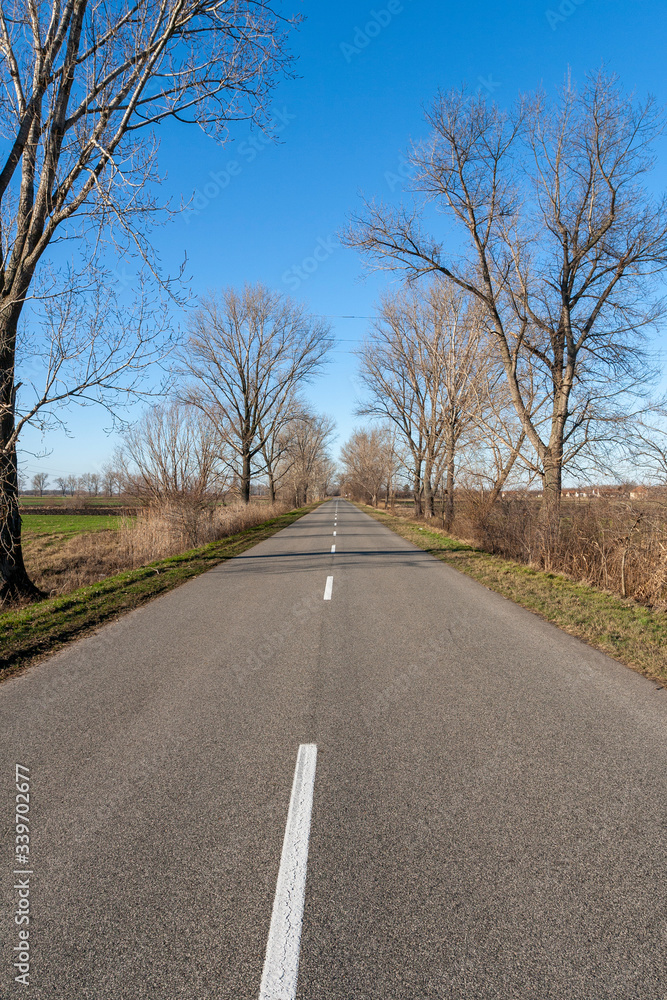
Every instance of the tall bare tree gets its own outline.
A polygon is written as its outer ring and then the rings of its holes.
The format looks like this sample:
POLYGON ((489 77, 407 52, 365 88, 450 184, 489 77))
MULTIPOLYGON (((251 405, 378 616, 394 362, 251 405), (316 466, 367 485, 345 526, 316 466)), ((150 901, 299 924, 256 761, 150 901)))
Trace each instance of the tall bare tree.
POLYGON ((602 72, 589 79, 580 92, 568 82, 553 102, 542 93, 521 100, 508 112, 464 91, 439 94, 427 115, 431 138, 411 152, 416 188, 459 226, 467 252, 463 255, 424 232, 420 208, 396 210, 372 203, 352 223, 345 238, 379 267, 403 269, 413 279, 433 272, 441 274, 478 299, 500 356, 514 406, 539 461, 544 491, 544 510, 549 526, 557 525, 563 465, 586 446, 600 399, 608 412, 610 395, 618 397, 650 376, 642 350, 642 335, 663 312, 655 294, 656 275, 667 267, 667 203, 652 198, 640 183, 653 163, 653 148, 663 123, 652 99, 640 104, 623 93, 616 79, 602 72), (531 368, 532 385, 546 389, 547 409, 535 414, 527 403, 524 380, 526 367, 531 368))
POLYGON ((356 429, 341 448, 340 459, 342 464, 344 481, 354 495, 361 497, 377 507, 381 490, 386 487, 389 494, 389 485, 395 476, 397 461, 392 432, 387 426, 356 429))
POLYGON ((435 281, 428 289, 402 291, 383 300, 375 328, 358 353, 361 362, 360 375, 369 395, 359 412, 388 418, 395 425, 411 455, 415 511, 420 514, 423 496, 425 516, 430 517, 434 514, 434 480, 440 479, 440 466, 447 477, 447 521, 452 519, 456 451, 462 436, 474 421, 482 376, 489 364, 489 354, 476 303, 449 282, 435 281))
POLYGON ((335 468, 329 453, 329 447, 335 428, 334 420, 324 415, 318 415, 308 412, 302 412, 291 421, 287 432, 289 436, 289 445, 281 461, 287 466, 287 473, 282 479, 281 491, 297 508, 312 500, 330 494, 335 468))
POLYGON ((409 473, 412 483, 415 514, 422 514, 424 463, 432 466, 441 434, 436 402, 437 392, 429 378, 424 382, 419 352, 416 342, 414 323, 404 322, 402 313, 391 298, 387 297, 383 303, 373 329, 357 353, 360 364, 360 376, 367 393, 358 410, 359 414, 391 421, 397 428, 409 456, 409 473))
POLYGON ((249 503, 253 464, 261 460, 262 448, 283 427, 293 405, 295 391, 320 371, 332 342, 329 325, 311 315, 291 299, 260 285, 246 285, 241 294, 230 287, 219 294, 205 297, 192 321, 190 337, 183 353, 182 373, 188 380, 187 399, 202 409, 219 428, 235 458, 235 466, 244 502, 249 503))
MULTIPOLYGON (((77 239, 82 260, 97 256, 104 236, 117 242, 116 260, 127 246, 156 269, 148 238, 149 223, 158 207, 150 183, 156 179, 156 126, 168 119, 196 123, 213 135, 224 139, 227 123, 244 118, 264 124, 266 103, 275 75, 290 66, 283 47, 287 24, 266 0, 125 0, 105 5, 83 0, 0 0, 0 355, 0 598, 37 596, 23 565, 17 497, 16 443, 24 417, 35 417, 34 403, 23 404, 15 369, 23 309, 35 291, 41 265, 53 240, 77 239), (24 411, 17 424, 17 405, 24 411)), ((95 353, 91 386, 113 392, 118 382, 119 344, 111 345, 114 361, 106 366, 106 381, 100 379, 105 347, 102 336, 95 353)), ((36 398, 37 409, 45 409, 69 395, 84 398, 88 381, 61 382, 57 389, 36 398)), ((135 367, 142 355, 140 337, 137 350, 126 353, 133 340, 123 341, 128 366, 135 367)), ((47 290, 52 296, 60 291, 59 278, 47 290)))
POLYGON ((435 479, 443 478, 446 484, 443 518, 446 527, 450 528, 454 518, 454 500, 456 459, 461 444, 477 423, 481 406, 486 402, 486 390, 493 365, 492 351, 486 337, 477 303, 453 284, 440 282, 430 289, 427 301, 437 333, 436 346, 440 361, 439 368, 440 379, 439 402, 443 432, 443 447, 438 463, 442 471, 435 479))

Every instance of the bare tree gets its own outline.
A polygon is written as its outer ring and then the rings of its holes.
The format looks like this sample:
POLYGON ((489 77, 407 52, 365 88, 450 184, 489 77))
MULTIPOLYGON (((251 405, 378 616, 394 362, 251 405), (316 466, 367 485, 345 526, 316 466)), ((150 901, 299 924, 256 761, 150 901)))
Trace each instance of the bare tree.
POLYGON ((341 449, 340 459, 342 464, 344 481, 354 496, 362 498, 376 508, 382 488, 386 487, 388 496, 396 468, 396 459, 392 431, 386 427, 370 427, 372 428, 355 430, 341 449))
POLYGON ((36 473, 32 479, 32 489, 41 497, 43 494, 48 482, 48 475, 45 473, 36 473))
POLYGON ((420 379, 419 355, 414 340, 414 328, 404 328, 395 313, 393 301, 388 298, 383 304, 373 330, 357 353, 360 361, 360 376, 368 395, 358 410, 359 414, 387 419, 395 424, 408 452, 415 512, 419 516, 422 512, 422 499, 424 464, 430 448, 431 466, 434 457, 433 446, 439 434, 439 428, 428 427, 428 417, 436 414, 436 394, 431 392, 431 384, 420 379))
POLYGON ((90 473, 84 473, 78 477, 77 482, 77 491, 80 493, 84 493, 88 494, 91 492, 90 485, 90 473))
POLYGON ((101 479, 101 488, 104 495, 111 498, 118 489, 121 477, 121 473, 115 466, 110 463, 106 463, 102 468, 101 479))
POLYGON ((438 459, 439 468, 435 476, 436 480, 443 478, 446 484, 443 520, 447 528, 451 527, 454 517, 455 468, 458 450, 466 435, 470 435, 478 420, 480 406, 485 402, 490 370, 493 365, 492 353, 484 331, 477 303, 450 282, 436 284, 430 291, 428 303, 437 333, 436 348, 440 356, 439 370, 441 382, 439 393, 439 402, 443 431, 443 447, 438 459))
MULTIPOLYGON (((222 139, 228 122, 246 118, 265 126, 267 97, 276 74, 290 66, 283 47, 287 23, 263 0, 171 0, 101 5, 82 0, 36 4, 29 0, 0 0, 0 105, 2 112, 0 164, 0 598, 38 596, 25 571, 21 550, 17 492, 16 441, 23 424, 67 397, 85 398, 88 382, 61 380, 23 406, 15 371, 24 305, 35 293, 40 264, 53 240, 78 239, 84 271, 108 238, 116 242, 116 260, 129 248, 156 271, 147 233, 158 206, 151 183, 157 179, 155 127, 168 118, 193 122, 222 139), (16 421, 17 397, 23 415, 16 421)), ((112 360, 105 356, 104 325, 93 356, 92 388, 113 393, 120 379, 119 356, 125 356, 125 367, 136 368, 144 354, 142 338, 111 343, 112 360)), ((60 276, 47 289, 51 301, 62 289, 60 276)), ((80 277, 68 286, 76 293, 87 283, 80 277)))
POLYGON ((218 427, 234 457, 234 468, 239 478, 242 500, 249 502, 253 467, 271 439, 285 426, 297 389, 312 378, 321 368, 331 344, 330 327, 319 319, 310 315, 294 301, 261 285, 247 285, 241 294, 230 287, 217 296, 206 297, 193 320, 187 347, 183 354, 182 374, 189 379, 187 399, 200 408, 218 427))
POLYGON ((415 512, 420 513, 423 496, 425 516, 432 517, 434 512, 434 481, 440 480, 442 468, 447 479, 446 520, 452 522, 456 451, 462 436, 473 423, 478 406, 481 380, 490 363, 488 347, 475 303, 449 283, 438 281, 422 293, 412 290, 385 297, 373 332, 358 353, 361 361, 360 375, 369 395, 359 412, 388 418, 395 425, 411 455, 415 512))
POLYGON ((66 476, 56 478, 56 483, 58 487, 61 491, 62 496, 66 496, 68 485, 66 476))
POLYGON ((553 103, 542 94, 522 100, 508 113, 464 91, 438 95, 426 117, 432 131, 429 141, 411 151, 417 187, 458 225, 468 246, 467 260, 423 232, 419 209, 397 211, 373 203, 350 226, 346 242, 361 249, 377 266, 402 269, 413 279, 435 271, 478 298, 501 359, 514 406, 539 461, 544 491, 543 507, 548 525, 557 527, 563 466, 588 444, 601 399, 605 408, 651 376, 642 351, 642 333, 661 316, 661 304, 654 302, 655 276, 667 266, 667 204, 650 198, 640 181, 653 164, 651 149, 663 126, 652 99, 640 105, 622 92, 615 78, 600 72, 580 92, 568 83, 553 103), (526 401, 524 379, 528 367, 535 385, 545 388, 546 406, 535 414, 526 401))
POLYGON ((156 507, 176 520, 187 535, 192 545, 197 544, 202 513, 213 511, 229 488, 229 478, 217 429, 201 411, 182 402, 154 406, 134 425, 125 432, 122 444, 116 454, 116 463, 121 471, 125 493, 138 499, 143 505, 156 507))
POLYGON ((70 496, 74 496, 77 488, 77 477, 71 474, 66 478, 67 489, 70 495, 70 496))
POLYGON ((335 428, 335 423, 331 418, 310 413, 301 413, 291 421, 289 428, 289 447, 280 462, 288 464, 288 472, 282 479, 281 490, 297 508, 313 500, 330 494, 335 468, 328 450, 335 428))

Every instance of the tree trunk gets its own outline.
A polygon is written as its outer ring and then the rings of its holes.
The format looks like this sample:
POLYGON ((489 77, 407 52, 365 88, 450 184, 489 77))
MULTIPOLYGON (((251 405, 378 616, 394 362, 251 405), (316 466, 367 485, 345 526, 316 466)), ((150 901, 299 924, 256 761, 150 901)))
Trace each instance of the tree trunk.
POLYGON ((543 485, 543 502, 542 506, 543 518, 551 522, 558 521, 560 510, 562 482, 562 463, 548 454, 544 460, 543 485))
POLYGON ((562 462, 551 453, 547 453, 544 460, 543 485, 543 498, 539 518, 542 530, 545 568, 549 569, 552 564, 552 558, 559 538, 562 477, 562 462))
POLYGON ((447 461, 447 466, 446 493, 443 516, 444 524, 446 530, 450 529, 454 520, 454 493, 455 465, 454 446, 448 448, 447 461))
POLYGON ((276 500, 276 490, 274 478, 271 472, 268 475, 269 492, 269 496, 270 504, 275 504, 276 500))
POLYGON ((241 493, 242 502, 249 505, 250 499, 251 473, 251 461, 249 453, 244 453, 242 459, 241 493))
POLYGON ((0 324, 0 601, 34 600, 46 596, 30 580, 24 565, 21 541, 21 519, 19 511, 17 461, 16 447, 7 447, 14 432, 16 388, 14 382, 14 366, 16 331, 21 308, 12 310, 8 308, 0 324))
POLYGON ((422 511, 421 477, 415 474, 413 487, 414 509, 414 517, 421 517, 422 511))
POLYGON ((0 458, 0 602, 11 602, 23 599, 33 600, 46 596, 29 579, 23 560, 21 540, 21 518, 19 513, 17 471, 16 466, 16 452, 13 448, 9 453, 0 458))
POLYGON ((434 518, 434 496, 430 474, 424 477, 423 489, 424 497, 424 514, 425 518, 434 518))

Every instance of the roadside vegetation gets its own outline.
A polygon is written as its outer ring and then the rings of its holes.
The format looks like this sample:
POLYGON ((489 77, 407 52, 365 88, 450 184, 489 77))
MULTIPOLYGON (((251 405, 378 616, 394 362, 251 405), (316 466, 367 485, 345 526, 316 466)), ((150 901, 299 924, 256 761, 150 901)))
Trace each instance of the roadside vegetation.
POLYGON ((409 541, 491 589, 544 618, 562 629, 657 681, 667 684, 667 611, 664 607, 649 607, 629 598, 624 598, 571 578, 562 573, 544 571, 483 550, 450 535, 433 523, 359 504, 365 511, 409 541))
MULTIPOLYGON (((286 527, 318 505, 312 504, 303 508, 283 512, 267 519, 267 508, 257 508, 255 523, 228 522, 235 530, 226 537, 172 556, 156 560, 137 568, 124 570, 63 595, 0 614, 0 679, 16 672, 42 656, 56 651, 68 642, 89 633, 99 626, 135 608, 244 551, 286 527)), ((117 538, 122 536, 122 529, 115 532, 117 538)))
POLYGON ((234 504, 194 512, 174 502, 170 505, 146 508, 131 517, 116 517, 112 515, 30 515, 25 518, 24 537, 24 555, 26 566, 37 586, 49 597, 66 594, 78 588, 94 584, 125 570, 133 570, 154 562, 241 532, 286 512, 286 505, 234 504))

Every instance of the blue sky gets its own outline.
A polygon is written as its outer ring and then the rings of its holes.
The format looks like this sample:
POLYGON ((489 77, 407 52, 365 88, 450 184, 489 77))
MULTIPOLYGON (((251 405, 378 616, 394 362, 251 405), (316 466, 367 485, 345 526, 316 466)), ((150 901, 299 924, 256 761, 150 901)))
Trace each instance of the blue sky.
MULTIPOLYGON (((469 0, 465 3, 444 3, 433 0, 380 0, 376 4, 343 0, 333 4, 305 0, 291 9, 303 11, 307 20, 292 38, 298 79, 281 82, 272 99, 279 142, 267 145, 241 125, 222 148, 195 128, 171 124, 162 125, 160 163, 165 192, 175 201, 192 199, 190 210, 155 232, 154 242, 167 269, 174 270, 186 252, 193 295, 221 286, 259 280, 303 300, 311 311, 329 317, 339 342, 326 372, 308 392, 314 406, 336 418, 340 444, 358 422, 353 412, 359 391, 351 351, 366 330, 367 320, 339 316, 370 317, 379 294, 391 279, 379 274, 363 279, 360 257, 337 244, 335 236, 363 194, 400 199, 398 177, 403 154, 410 141, 424 134, 422 110, 436 91, 465 83, 491 91, 498 103, 509 104, 519 91, 559 86, 569 69, 577 80, 604 62, 640 95, 652 93, 667 104, 665 70, 667 23, 663 0, 469 0)), ((89 409, 70 412, 69 433, 26 434, 23 459, 24 472, 47 471, 53 476, 97 470, 112 453, 117 439, 104 433, 109 418, 89 409), (51 451, 43 458, 32 457, 25 449, 51 451)), ((662 144, 659 170, 652 182, 667 188, 667 144, 662 144)), ((119 276, 133 268, 119 263, 119 276)))

